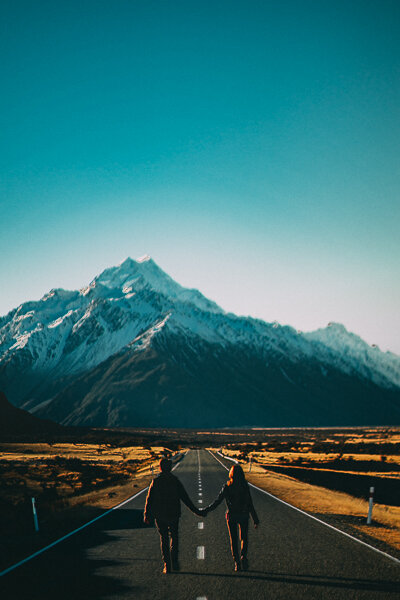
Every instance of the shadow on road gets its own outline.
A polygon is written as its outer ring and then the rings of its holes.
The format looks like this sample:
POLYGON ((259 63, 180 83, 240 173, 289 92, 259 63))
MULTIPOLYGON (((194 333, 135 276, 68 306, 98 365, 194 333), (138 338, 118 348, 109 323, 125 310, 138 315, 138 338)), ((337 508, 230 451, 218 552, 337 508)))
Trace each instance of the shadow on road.
POLYGON ((363 590, 384 592, 399 593, 399 585, 398 581, 374 580, 337 577, 321 576, 306 574, 302 575, 281 573, 268 573, 260 571, 252 571, 250 570, 246 572, 236 573, 216 573, 180 572, 180 575, 187 575, 201 577, 226 578, 243 579, 258 580, 277 583, 295 584, 320 587, 326 587, 339 588, 353 590, 363 590))
MULTIPOLYGON (((0 596, 6 600, 102 600, 117 597, 128 591, 134 597, 140 588, 127 584, 111 575, 112 567, 121 566, 121 561, 108 559, 109 553, 105 550, 104 559, 99 558, 98 549, 115 540, 115 535, 110 531, 146 527, 143 522, 143 511, 126 509, 115 511, 91 525, 0 578, 0 596), (96 553, 90 554, 96 548, 96 553)), ((93 509, 93 519, 99 514, 99 510, 93 509)), ((45 541, 44 546, 50 541, 47 534, 45 541)), ((123 558, 127 563, 131 564, 131 559, 123 558)))
POLYGON ((143 509, 139 510, 133 509, 120 509, 112 512, 107 517, 102 523, 102 527, 104 531, 120 530, 125 529, 136 529, 147 528, 149 527, 143 523, 143 509))

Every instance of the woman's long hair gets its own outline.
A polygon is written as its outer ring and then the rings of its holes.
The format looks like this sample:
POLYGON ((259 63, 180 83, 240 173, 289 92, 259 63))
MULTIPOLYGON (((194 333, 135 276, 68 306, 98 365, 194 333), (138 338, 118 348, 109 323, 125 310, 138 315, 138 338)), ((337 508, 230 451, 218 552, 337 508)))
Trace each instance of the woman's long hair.
POLYGON ((232 466, 229 472, 229 479, 227 483, 228 486, 232 486, 234 488, 247 488, 247 482, 243 470, 241 466, 236 464, 232 466))

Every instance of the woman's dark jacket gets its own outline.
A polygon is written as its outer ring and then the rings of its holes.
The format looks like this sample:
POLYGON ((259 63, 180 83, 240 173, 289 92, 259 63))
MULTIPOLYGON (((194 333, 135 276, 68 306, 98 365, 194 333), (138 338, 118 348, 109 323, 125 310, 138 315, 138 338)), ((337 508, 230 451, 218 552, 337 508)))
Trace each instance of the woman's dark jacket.
POLYGON ((165 521, 170 522, 178 519, 181 514, 181 499, 187 507, 198 515, 198 510, 191 501, 183 485, 176 476, 170 473, 161 473, 151 482, 147 496, 144 514, 145 519, 152 521, 154 518, 160 521, 165 521))
POLYGON ((221 490, 216 500, 206 508, 207 513, 215 508, 225 499, 227 507, 227 514, 230 518, 239 520, 244 517, 248 518, 250 513, 256 526, 260 523, 252 501, 249 487, 247 481, 240 484, 235 483, 230 485, 226 483, 221 490))

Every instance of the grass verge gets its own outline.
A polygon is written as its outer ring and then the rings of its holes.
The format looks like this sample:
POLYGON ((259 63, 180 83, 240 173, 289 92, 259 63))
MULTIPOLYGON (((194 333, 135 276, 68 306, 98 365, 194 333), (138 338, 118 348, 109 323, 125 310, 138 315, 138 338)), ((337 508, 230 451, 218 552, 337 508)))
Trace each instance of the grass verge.
POLYGON ((246 478, 252 483, 290 504, 323 520, 369 543, 371 538, 377 541, 376 547, 400 559, 400 507, 375 504, 373 511, 373 520, 371 525, 366 525, 366 518, 368 511, 368 502, 341 492, 328 489, 320 486, 304 483, 286 475, 276 473, 253 466, 251 473, 246 473, 246 478))

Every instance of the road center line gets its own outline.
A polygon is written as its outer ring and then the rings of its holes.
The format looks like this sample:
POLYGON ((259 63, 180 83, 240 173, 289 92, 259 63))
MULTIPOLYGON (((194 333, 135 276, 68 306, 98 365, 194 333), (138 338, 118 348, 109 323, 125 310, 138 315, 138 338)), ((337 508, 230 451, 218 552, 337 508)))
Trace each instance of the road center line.
POLYGON ((205 557, 205 547, 203 546, 198 546, 196 550, 196 553, 197 559, 203 560, 205 557))
POLYGON ((204 522, 198 522, 198 529, 204 529, 204 522))

